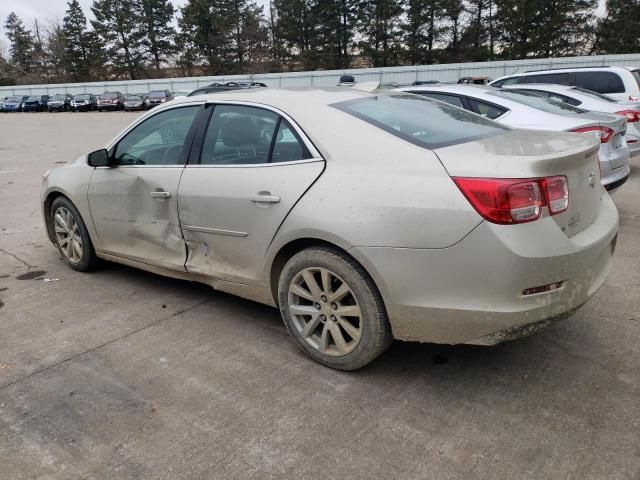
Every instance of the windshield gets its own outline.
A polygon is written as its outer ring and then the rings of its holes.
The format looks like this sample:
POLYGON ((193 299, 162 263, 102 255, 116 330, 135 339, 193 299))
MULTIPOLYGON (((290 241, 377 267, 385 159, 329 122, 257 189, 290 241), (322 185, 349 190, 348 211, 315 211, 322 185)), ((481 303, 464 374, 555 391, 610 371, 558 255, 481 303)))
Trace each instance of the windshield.
POLYGON ((115 93, 105 92, 107 93, 103 93, 100 97, 102 99, 115 99, 117 98, 117 94, 115 93))
POLYGON ((29 102, 39 101, 40 99, 40 97, 38 96, 30 96, 25 100, 29 102))
POLYGON ((79 94, 74 97, 76 101, 77 100, 88 100, 90 99, 90 95, 86 94, 79 94))
POLYGON ((22 97, 18 96, 11 96, 5 101, 10 102, 20 102, 22 101, 22 97))
POLYGON ((406 95, 383 95, 337 103, 332 106, 352 115, 416 145, 429 148, 437 148, 504 133, 510 129, 492 121, 442 102, 434 101, 420 96, 406 95))
POLYGON ((139 95, 129 95, 125 98, 128 100, 140 100, 141 98, 141 96, 139 95))
POLYGON ((586 96, 611 103, 619 103, 618 101, 607 96, 596 92, 579 87, 575 86, 577 87, 572 87, 572 90, 575 90, 586 96))
POLYGON ((547 98, 537 93, 532 92, 507 90, 498 90, 494 92, 490 92, 490 95, 499 96, 523 104, 530 106, 549 113, 564 115, 572 115, 580 113, 585 113, 588 111, 553 99, 547 98))
POLYGON ((52 97, 52 100, 59 101, 65 100, 66 98, 66 96, 62 94, 57 94, 52 97))
POLYGON ((163 91, 151 91, 149 94, 150 97, 163 97, 165 96, 165 92, 163 91))

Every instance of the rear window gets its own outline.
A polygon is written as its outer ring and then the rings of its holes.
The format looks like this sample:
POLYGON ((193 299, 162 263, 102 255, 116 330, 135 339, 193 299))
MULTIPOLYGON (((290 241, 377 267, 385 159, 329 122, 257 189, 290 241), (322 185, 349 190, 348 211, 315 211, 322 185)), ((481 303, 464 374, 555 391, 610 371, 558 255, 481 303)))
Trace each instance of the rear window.
POLYGON ((498 90, 495 92, 491 92, 490 95, 495 95, 523 104, 530 106, 549 113, 564 115, 571 115, 588 112, 588 111, 559 101, 547 98, 537 93, 524 91, 504 90, 498 90))
POLYGON ((588 72, 576 72, 576 85, 585 89, 604 94, 617 93, 624 93, 625 91, 624 85, 621 78, 616 74, 612 72, 588 72))
POLYGON ((90 99, 90 95, 86 94, 80 94, 73 97, 77 100, 86 100, 90 99))
POLYGON ((6 99, 7 102, 20 102, 22 101, 22 97, 18 96, 12 96, 6 99))
POLYGON ((444 103, 413 95, 381 95, 332 104, 332 106, 416 145, 428 148, 437 148, 471 141, 503 133, 510 130, 504 126, 444 103))
POLYGON ((136 95, 130 94, 132 95, 127 95, 126 99, 129 100, 140 100, 142 97, 140 95, 136 95))
POLYGON ((63 94, 57 94, 53 96, 52 99, 53 100, 59 101, 60 100, 65 100, 66 98, 67 97, 63 94))
POLYGON ((29 96, 26 101, 30 102, 39 101, 41 100, 41 97, 37 96, 29 96))
POLYGON ((634 78, 640 90, 640 71, 636 70, 632 71, 631 70, 632 75, 634 78))
POLYGON ((117 98, 117 94, 116 93, 112 93, 106 92, 108 93, 104 93, 99 97, 102 99, 115 99, 117 98))
POLYGON ((165 96, 165 92, 163 91, 151 91, 149 94, 150 97, 163 97, 165 96))

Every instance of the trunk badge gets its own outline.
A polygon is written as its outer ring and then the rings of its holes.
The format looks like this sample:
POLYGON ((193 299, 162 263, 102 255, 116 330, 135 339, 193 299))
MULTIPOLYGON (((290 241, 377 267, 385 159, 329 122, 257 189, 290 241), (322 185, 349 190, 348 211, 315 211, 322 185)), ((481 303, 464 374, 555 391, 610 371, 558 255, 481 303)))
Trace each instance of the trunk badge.
POLYGON ((596 177, 594 173, 589 173, 589 179, 588 181, 589 185, 591 188, 595 188, 596 181, 596 177))

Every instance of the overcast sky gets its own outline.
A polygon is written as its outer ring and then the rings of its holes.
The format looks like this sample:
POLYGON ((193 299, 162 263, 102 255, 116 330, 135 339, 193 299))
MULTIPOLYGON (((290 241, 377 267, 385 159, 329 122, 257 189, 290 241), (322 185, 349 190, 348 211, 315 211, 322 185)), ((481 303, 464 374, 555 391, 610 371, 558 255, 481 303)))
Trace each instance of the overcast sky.
MULTIPOLYGON (((4 34, 4 23, 8 15, 13 11, 18 15, 29 29, 32 27, 33 21, 36 17, 46 25, 53 20, 59 20, 61 23, 67 8, 67 0, 0 0, 0 38, 5 44, 5 48, 8 42, 4 34)), ((87 16, 91 17, 90 6, 94 0, 78 0, 87 16)), ((172 0, 172 4, 176 7, 182 6, 187 3, 187 0, 172 0)), ((257 4, 265 6, 268 5, 268 0, 257 0, 257 4)))

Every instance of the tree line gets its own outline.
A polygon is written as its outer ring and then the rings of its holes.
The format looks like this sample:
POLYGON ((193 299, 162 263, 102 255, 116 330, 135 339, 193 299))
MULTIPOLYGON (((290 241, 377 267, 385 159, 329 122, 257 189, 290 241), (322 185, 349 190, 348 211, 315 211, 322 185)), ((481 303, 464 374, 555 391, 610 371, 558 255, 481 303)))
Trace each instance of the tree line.
POLYGON ((604 14, 596 16, 599 0, 272 0, 266 9, 251 0, 191 0, 177 10, 169 0, 93 0, 90 21, 77 0, 69 0, 62 20, 45 25, 36 18, 29 27, 13 12, 6 19, 4 25, 9 45, 0 51, 0 81, 4 83, 76 82, 112 79, 135 79, 187 75, 241 74, 286 71, 408 65, 614 53, 640 53, 640 5, 637 0, 607 0, 604 14))

